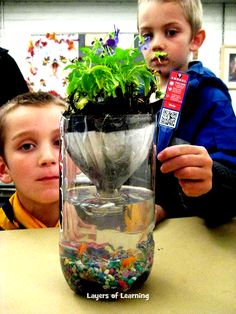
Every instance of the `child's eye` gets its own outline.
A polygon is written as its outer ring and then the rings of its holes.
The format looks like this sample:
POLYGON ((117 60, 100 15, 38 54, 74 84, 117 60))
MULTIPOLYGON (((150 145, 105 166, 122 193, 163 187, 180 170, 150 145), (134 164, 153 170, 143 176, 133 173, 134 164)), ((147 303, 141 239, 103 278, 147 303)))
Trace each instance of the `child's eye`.
POLYGON ((56 139, 54 142, 54 145, 58 147, 60 147, 60 139, 56 139))
POLYGON ((145 33, 147 34, 142 34, 140 41, 140 44, 139 45, 141 50, 145 50, 149 49, 151 38, 151 34, 149 33, 145 33))
POLYGON ((147 34, 143 34, 142 37, 146 40, 150 40, 151 36, 151 33, 145 33, 147 34))
POLYGON ((30 143, 26 143, 20 146, 21 151, 22 150, 25 151, 29 151, 33 149, 34 147, 34 145, 30 143))
POLYGON ((170 29, 166 31, 166 35, 169 37, 173 37, 177 34, 177 30, 173 29, 170 29))

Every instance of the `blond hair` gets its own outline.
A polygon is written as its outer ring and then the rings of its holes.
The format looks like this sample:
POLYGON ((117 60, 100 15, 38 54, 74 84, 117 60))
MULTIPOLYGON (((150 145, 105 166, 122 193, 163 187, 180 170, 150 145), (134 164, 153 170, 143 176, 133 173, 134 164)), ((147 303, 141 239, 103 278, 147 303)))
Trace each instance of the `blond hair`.
POLYGON ((6 120, 9 113, 22 106, 39 107, 47 106, 48 105, 52 105, 59 106, 65 109, 67 108, 67 103, 59 97, 57 97, 47 92, 43 92, 39 91, 40 92, 28 92, 17 96, 8 102, 0 108, 0 156, 2 156, 5 160, 4 148, 5 144, 6 130, 6 120))
POLYGON ((138 0, 138 8, 141 3, 153 1, 163 3, 174 2, 178 4, 182 7, 184 14, 191 27, 192 31, 192 35, 193 37, 200 28, 201 30, 202 24, 202 17, 203 13, 201 0, 138 0))

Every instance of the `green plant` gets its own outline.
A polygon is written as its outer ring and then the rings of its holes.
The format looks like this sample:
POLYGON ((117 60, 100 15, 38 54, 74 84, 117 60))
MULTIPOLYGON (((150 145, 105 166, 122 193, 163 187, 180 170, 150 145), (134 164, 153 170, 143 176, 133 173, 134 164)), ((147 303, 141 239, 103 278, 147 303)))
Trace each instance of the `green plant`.
MULTIPOLYGON (((147 67, 139 48, 132 48, 122 49, 117 46, 119 29, 114 32, 109 34, 105 43, 100 39, 95 39, 91 47, 84 47, 80 49, 83 54, 82 58, 73 61, 73 62, 65 68, 71 70, 68 76, 68 84, 67 88, 68 100, 72 111, 82 110, 89 105, 99 106, 100 105, 103 111, 109 110, 109 106, 121 104, 127 104, 127 111, 137 104, 147 103, 152 92, 160 93, 158 86, 158 79, 147 67)), ((111 111, 116 109, 113 107, 111 111)))

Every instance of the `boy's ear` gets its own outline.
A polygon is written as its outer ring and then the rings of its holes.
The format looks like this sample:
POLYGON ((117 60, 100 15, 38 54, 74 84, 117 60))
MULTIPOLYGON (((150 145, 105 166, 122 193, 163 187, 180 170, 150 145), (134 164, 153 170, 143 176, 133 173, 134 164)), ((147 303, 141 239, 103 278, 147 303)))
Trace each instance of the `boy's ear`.
POLYGON ((0 157, 0 181, 2 181, 4 183, 11 183, 13 181, 9 173, 8 167, 7 166, 5 162, 1 156, 0 157))
POLYGON ((206 36, 205 31, 206 30, 200 29, 195 33, 195 34, 192 39, 190 45, 190 51, 193 52, 197 51, 200 48, 204 41, 206 36))

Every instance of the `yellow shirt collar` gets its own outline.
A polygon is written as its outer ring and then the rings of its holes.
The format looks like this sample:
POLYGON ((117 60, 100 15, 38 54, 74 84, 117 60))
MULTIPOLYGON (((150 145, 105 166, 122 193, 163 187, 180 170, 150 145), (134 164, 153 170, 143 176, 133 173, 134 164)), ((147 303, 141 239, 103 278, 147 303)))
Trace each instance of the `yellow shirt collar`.
MULTIPOLYGON (((17 192, 15 192, 11 197, 9 200, 12 205, 14 212, 15 217, 17 221, 28 229, 33 228, 47 228, 47 226, 39 220, 32 215, 26 210, 23 207, 19 200, 17 192)), ((58 226, 58 223, 55 225, 58 226)))

